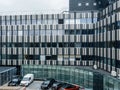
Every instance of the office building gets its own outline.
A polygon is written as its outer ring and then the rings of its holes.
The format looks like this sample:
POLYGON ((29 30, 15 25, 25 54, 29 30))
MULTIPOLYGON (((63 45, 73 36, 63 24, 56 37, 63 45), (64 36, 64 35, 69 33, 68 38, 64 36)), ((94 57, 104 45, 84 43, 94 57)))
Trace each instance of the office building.
MULTIPOLYGON (((70 0, 69 4, 70 9, 66 12, 67 11, 57 14, 48 14, 26 15, 6 15, 0 16, 0 42, 1 40, 0 47, 0 65, 5 66, 16 66, 18 67, 26 65, 32 66, 39 65, 47 65, 66 66, 70 66, 74 67, 79 66, 93 67, 96 64, 97 68, 110 73, 114 71, 118 74, 120 74, 120 59, 119 52, 120 54, 119 46, 120 48, 119 43, 120 39, 119 35, 120 29, 119 31, 120 23, 119 24, 120 16, 120 0, 85 0, 70 0)), ((115 88, 113 87, 108 87, 112 84, 108 83, 107 84, 108 88, 115 88)), ((100 90, 106 90, 106 88, 100 88, 100 90)), ((97 87, 94 87, 94 90, 98 90, 97 87)), ((103 80, 103 78, 101 82, 105 81, 108 79, 103 80)), ((120 90, 119 86, 116 90, 120 90)))

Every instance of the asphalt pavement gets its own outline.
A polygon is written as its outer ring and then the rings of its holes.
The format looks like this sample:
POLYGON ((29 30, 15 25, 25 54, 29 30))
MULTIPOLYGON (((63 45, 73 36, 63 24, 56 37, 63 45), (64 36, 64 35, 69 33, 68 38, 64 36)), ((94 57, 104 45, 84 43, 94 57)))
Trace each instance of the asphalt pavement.
POLYGON ((35 81, 29 85, 26 89, 27 90, 41 90, 40 86, 41 88, 41 83, 44 81, 35 81))

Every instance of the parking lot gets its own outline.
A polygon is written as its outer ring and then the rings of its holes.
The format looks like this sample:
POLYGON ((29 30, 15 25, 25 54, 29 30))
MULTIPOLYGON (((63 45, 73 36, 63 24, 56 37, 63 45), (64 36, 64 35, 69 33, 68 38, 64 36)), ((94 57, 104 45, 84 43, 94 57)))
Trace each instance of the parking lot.
POLYGON ((42 81, 35 81, 29 85, 26 89, 27 90, 41 90, 40 86, 41 86, 42 81))
MULTIPOLYGON (((41 83, 44 81, 35 81, 29 85, 26 89, 27 90, 41 90, 41 83)), ((78 90, 82 90, 84 89, 80 89, 78 90)), ((51 90, 50 88, 49 90, 51 90)), ((85 90, 87 90, 86 88, 85 90)))
MULTIPOLYGON (((40 86, 41 86, 42 81, 33 81, 33 83, 31 83, 28 87, 27 86, 25 90, 41 90, 40 86)), ((8 82, 7 84, 5 84, 2 86, 0 86, 0 90, 13 90, 14 89, 15 90, 19 90, 16 88, 25 88, 21 86, 8 86, 8 82), (11 89, 11 88, 12 88, 13 89, 11 89)), ((24 89, 19 89, 22 90, 24 89)))
MULTIPOLYGON (((23 87, 23 86, 8 86, 8 83, 3 85, 3 86, 0 86, 0 90, 43 90, 41 89, 41 85, 43 81, 33 81, 28 87, 23 87), (15 89, 15 88, 18 88, 18 87, 22 89, 15 89), (3 87, 3 88, 1 89, 1 87, 3 87), (13 88, 13 89, 10 89, 10 88, 13 88), (5 87, 5 88, 4 87, 5 87), (4 89, 3 89, 4 88, 4 89), (6 88, 7 88, 7 89, 6 88), (24 89, 23 88, 24 88, 24 89)), ((79 89, 79 90, 89 90, 89 89, 79 89)), ((53 90, 51 88, 49 90, 53 90)))

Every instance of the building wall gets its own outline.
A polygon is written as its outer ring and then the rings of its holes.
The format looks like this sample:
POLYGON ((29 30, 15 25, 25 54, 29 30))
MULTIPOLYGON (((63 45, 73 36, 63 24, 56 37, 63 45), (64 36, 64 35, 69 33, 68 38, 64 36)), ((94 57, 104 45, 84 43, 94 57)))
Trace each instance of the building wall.
POLYGON ((11 16, 1 16, 2 20, 1 25, 2 23, 1 30, 1 61, 2 59, 1 64, 4 65, 15 65, 30 64, 34 64, 63 65, 93 65, 93 48, 92 46, 94 30, 93 29, 93 24, 90 23, 92 22, 96 22, 97 20, 97 13, 71 13, 69 14, 65 14, 45 15, 35 15, 37 16, 32 15, 22 16, 15 16, 16 20, 11 19, 10 20, 11 16), (23 17, 27 17, 24 21, 23 17), (22 17, 19 22, 19 17, 22 17), (93 20, 90 18, 94 16, 93 20), (90 57, 88 61, 88 58, 85 57, 90 57), (87 52, 88 54, 90 56, 87 56, 87 52), (37 17, 37 19, 35 18, 33 17, 37 17))
POLYGON ((120 74, 120 66, 119 47, 119 43, 120 39, 119 34, 119 29, 120 25, 119 23, 120 19, 120 15, 119 11, 120 7, 120 1, 117 1, 107 7, 98 13, 99 12, 77 12, 65 14, 52 14, 30 15, 18 15, 4 16, 0 16, 0 42, 1 40, 0 47, 0 64, 3 65, 14 65, 31 64, 35 64, 40 65, 38 64, 55 65, 75 65, 90 66, 95 64, 100 68, 107 71, 111 72, 112 70, 116 70, 118 74, 119 72, 120 74))
POLYGON ((103 0, 105 1, 101 0, 69 0, 69 11, 81 11, 85 12, 86 11, 97 11, 102 10, 102 9, 107 7, 109 4, 109 0, 103 0))
POLYGON ((119 6, 120 1, 118 1, 110 5, 104 9, 99 13, 100 17, 100 19, 95 25, 95 58, 97 65, 98 66, 103 69, 110 72, 110 71, 114 70, 118 72, 119 74, 120 72, 120 68, 119 64, 120 66, 119 51, 119 40, 120 42, 119 35, 119 25, 120 27, 119 21, 120 16, 119 13, 120 4, 119 6))

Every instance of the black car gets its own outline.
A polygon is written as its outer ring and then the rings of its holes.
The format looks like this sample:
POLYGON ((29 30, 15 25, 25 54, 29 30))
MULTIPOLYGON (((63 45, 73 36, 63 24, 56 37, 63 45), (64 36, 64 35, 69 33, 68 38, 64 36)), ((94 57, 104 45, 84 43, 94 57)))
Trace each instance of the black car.
POLYGON ((58 81, 54 82, 51 88, 53 90, 57 90, 65 84, 61 82, 56 82, 58 81))
POLYGON ((52 86, 55 81, 54 79, 50 78, 48 79, 47 79, 44 81, 43 82, 41 85, 41 89, 43 90, 47 90, 48 89, 52 86))
POLYGON ((12 79, 8 84, 8 86, 18 86, 19 85, 21 81, 21 77, 19 76, 13 76, 12 79))

